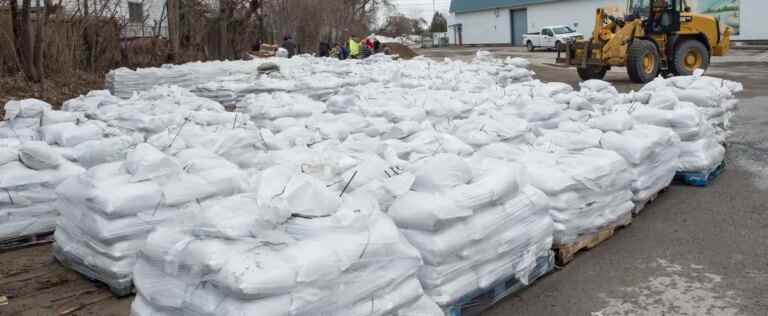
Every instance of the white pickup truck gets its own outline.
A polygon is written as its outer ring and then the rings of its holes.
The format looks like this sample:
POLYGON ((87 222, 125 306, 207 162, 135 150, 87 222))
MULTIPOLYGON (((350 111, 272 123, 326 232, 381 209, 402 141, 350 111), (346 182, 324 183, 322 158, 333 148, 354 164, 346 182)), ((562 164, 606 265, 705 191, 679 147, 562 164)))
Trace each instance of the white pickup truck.
POLYGON ((537 48, 545 48, 562 49, 561 43, 562 44, 578 39, 583 39, 583 35, 577 32, 568 26, 550 26, 546 27, 543 27, 540 32, 529 33, 523 34, 523 40, 529 51, 533 51, 537 48))

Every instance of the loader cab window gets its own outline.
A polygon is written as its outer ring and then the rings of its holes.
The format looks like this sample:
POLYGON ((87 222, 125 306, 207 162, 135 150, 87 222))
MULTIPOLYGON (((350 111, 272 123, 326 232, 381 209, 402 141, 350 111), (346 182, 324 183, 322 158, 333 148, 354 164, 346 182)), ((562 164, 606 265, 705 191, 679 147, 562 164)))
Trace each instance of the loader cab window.
POLYGON ((684 4, 684 0, 629 0, 628 13, 645 20, 645 28, 647 33, 670 33, 680 31, 680 12, 684 4))

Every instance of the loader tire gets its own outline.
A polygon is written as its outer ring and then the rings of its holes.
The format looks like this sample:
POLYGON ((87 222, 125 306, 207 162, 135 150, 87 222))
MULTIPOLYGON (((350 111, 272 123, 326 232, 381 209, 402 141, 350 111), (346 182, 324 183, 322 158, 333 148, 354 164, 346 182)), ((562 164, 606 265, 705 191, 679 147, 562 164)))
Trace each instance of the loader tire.
POLYGON ((587 65, 585 68, 580 67, 576 68, 580 78, 585 81, 592 79, 598 79, 602 80, 605 76, 609 68, 604 66, 587 65))
POLYGON ((660 55, 656 46, 651 42, 647 40, 636 39, 631 45, 628 50, 627 63, 626 67, 630 78, 633 82, 640 83, 646 83, 651 81, 658 76, 660 69, 660 55))
POLYGON ((679 76, 692 75, 694 71, 698 68, 705 70, 708 68, 710 61, 710 56, 706 47, 698 40, 689 39, 682 41, 676 45, 671 57, 671 67, 674 74, 679 76))

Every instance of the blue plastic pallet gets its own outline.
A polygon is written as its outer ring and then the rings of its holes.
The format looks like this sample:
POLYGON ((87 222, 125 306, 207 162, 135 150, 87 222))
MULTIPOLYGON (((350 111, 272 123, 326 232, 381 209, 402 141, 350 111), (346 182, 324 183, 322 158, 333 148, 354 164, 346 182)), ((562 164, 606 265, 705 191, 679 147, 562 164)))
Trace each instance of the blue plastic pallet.
POLYGON ((725 160, 713 170, 709 172, 677 172, 675 176, 675 181, 687 185, 699 187, 706 187, 720 175, 723 171, 726 165, 725 160))
POLYGON ((530 275, 528 285, 513 277, 499 281, 494 285, 487 289, 478 290, 467 295, 456 303, 443 308, 447 316, 471 316, 478 315, 503 299, 524 289, 538 279, 554 270, 555 266, 554 255, 553 251, 548 251, 548 254, 537 258, 535 267, 530 275))

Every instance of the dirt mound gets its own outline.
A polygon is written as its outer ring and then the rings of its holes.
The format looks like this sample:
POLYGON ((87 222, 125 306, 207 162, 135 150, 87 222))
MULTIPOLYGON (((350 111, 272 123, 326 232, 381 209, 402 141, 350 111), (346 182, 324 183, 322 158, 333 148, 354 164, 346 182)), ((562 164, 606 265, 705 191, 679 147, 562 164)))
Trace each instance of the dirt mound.
POLYGON ((0 114, 6 102, 13 99, 36 98, 50 103, 54 108, 58 108, 64 101, 78 96, 92 90, 104 89, 104 77, 82 72, 77 72, 66 75, 58 75, 45 79, 42 84, 36 84, 28 82, 22 75, 0 78, 0 114))
POLYGON ((404 45, 399 43, 385 43, 384 46, 390 48, 392 56, 393 55, 398 55, 403 59, 411 59, 419 55, 412 50, 412 49, 407 46, 404 45))

